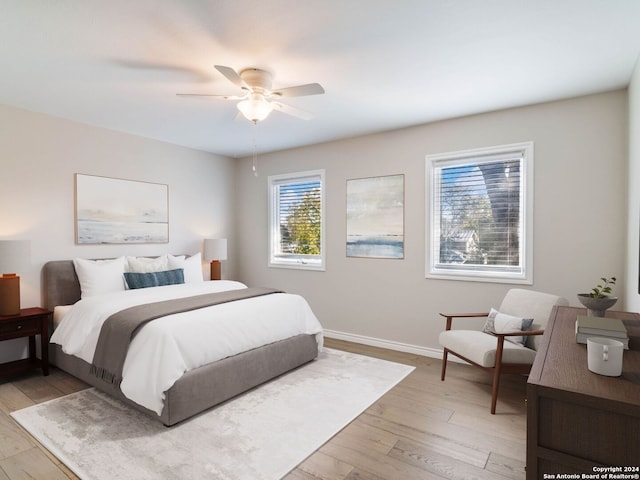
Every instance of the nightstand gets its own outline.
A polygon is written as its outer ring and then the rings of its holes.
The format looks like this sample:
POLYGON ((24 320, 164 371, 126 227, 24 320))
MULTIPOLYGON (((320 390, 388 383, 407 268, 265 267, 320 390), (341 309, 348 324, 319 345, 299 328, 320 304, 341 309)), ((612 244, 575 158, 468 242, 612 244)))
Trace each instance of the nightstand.
POLYGON ((41 367, 44 375, 49 375, 48 347, 49 337, 49 323, 53 312, 42 308, 37 307, 33 308, 22 309, 18 315, 0 316, 0 341, 18 338, 29 337, 29 358, 1 364, 0 365, 0 375, 12 375, 23 371, 33 367, 41 367), (35 340, 38 333, 41 337, 41 360, 36 358, 35 340))

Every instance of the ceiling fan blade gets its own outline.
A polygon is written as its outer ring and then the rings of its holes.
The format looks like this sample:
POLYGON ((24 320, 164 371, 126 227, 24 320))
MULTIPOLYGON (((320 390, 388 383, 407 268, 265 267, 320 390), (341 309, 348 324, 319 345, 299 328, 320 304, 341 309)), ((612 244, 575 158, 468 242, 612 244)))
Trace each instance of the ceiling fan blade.
POLYGON ((324 88, 320 84, 316 83, 311 83, 313 84, 308 84, 284 88, 272 91, 271 94, 272 96, 285 97, 292 97, 313 95, 320 94, 324 94, 325 92, 324 88))
POLYGON ((215 65, 215 68, 222 74, 230 81, 234 84, 240 87, 245 89, 249 89, 249 86, 245 83, 237 72, 233 69, 229 67, 219 65, 215 65))
POLYGON ((286 114, 299 118, 306 120, 310 120, 315 116, 309 112, 278 102, 273 102, 272 100, 271 104, 273 105, 274 109, 286 114))
POLYGON ((175 95, 180 96, 203 97, 211 97, 218 98, 226 100, 241 100, 245 98, 247 96, 227 95, 205 94, 200 94, 182 93, 178 93, 175 95))
POLYGON ((124 68, 139 70, 145 70, 153 72, 167 72, 171 74, 188 75, 201 82, 207 82, 211 80, 211 76, 210 75, 196 69, 179 65, 165 64, 145 61, 121 59, 110 59, 109 62, 124 68))

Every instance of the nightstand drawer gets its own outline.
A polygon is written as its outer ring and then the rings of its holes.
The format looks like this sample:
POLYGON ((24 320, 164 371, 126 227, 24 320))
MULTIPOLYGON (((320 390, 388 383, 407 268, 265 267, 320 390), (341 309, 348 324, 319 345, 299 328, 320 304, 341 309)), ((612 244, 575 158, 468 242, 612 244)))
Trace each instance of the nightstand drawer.
POLYGON ((29 334, 40 334, 40 320, 36 318, 31 319, 24 319, 13 321, 6 321, 0 322, 0 335, 5 336, 13 336, 11 335, 25 336, 29 334))

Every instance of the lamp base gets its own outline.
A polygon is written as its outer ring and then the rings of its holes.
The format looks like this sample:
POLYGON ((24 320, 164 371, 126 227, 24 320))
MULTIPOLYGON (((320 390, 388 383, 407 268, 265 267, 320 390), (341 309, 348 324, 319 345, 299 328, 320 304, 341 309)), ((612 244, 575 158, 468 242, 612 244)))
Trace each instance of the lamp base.
POLYGON ((221 280, 221 262, 218 260, 213 260, 210 264, 210 279, 213 280, 221 280))
POLYGON ((3 274, 0 278, 0 316, 19 315, 21 310, 20 305, 20 277, 15 274, 3 274))

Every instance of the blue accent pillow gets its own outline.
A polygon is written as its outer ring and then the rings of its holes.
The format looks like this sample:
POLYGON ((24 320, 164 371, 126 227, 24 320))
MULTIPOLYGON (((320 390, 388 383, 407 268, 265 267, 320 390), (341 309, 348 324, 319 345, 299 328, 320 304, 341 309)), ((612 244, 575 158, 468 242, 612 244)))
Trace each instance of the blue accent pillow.
POLYGON ((166 271, 142 273, 136 272, 125 272, 124 274, 125 280, 129 289, 136 289, 168 285, 185 283, 184 278, 184 270, 180 268, 166 271))

